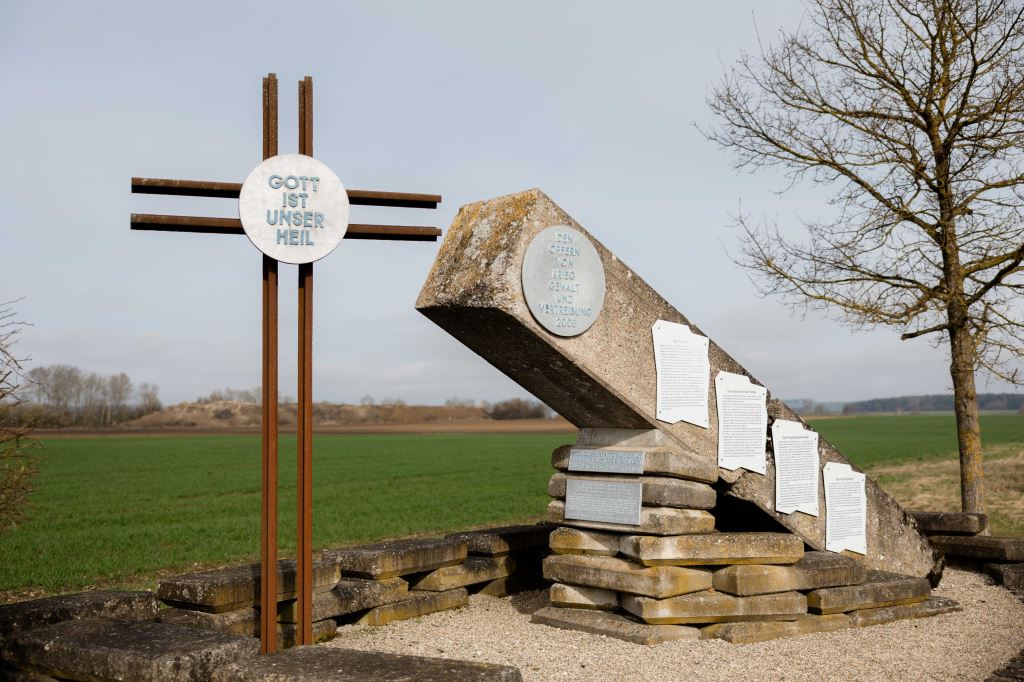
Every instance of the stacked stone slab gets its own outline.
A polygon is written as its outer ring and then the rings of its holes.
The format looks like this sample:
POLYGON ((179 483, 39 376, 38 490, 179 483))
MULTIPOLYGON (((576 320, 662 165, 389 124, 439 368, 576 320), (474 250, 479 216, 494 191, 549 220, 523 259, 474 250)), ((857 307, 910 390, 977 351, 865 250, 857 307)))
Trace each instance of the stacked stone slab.
MULTIPOLYGON (((499 596, 542 586, 541 565, 551 527, 545 525, 499 527, 452 534, 445 538, 408 539, 323 551, 314 563, 312 612, 314 640, 324 641, 335 636, 338 625, 355 623, 379 625, 466 605, 470 591, 499 596)), ((259 637, 259 564, 170 577, 161 582, 157 595, 169 608, 160 611, 162 622, 253 637, 259 637)), ((278 569, 278 648, 292 647, 296 642, 297 612, 295 596, 295 561, 281 560, 278 569)))
POLYGON ((1024 590, 1024 539, 1018 538, 982 535, 988 528, 987 515, 957 512, 937 512, 913 511, 912 515, 922 533, 926 535, 935 547, 947 557, 973 568, 982 567, 996 582, 1010 589, 1024 590))
MULTIPOLYGON (((548 552, 548 538, 554 526, 544 523, 531 525, 514 525, 450 534, 449 538, 466 542, 468 555, 463 565, 461 584, 472 594, 478 593, 498 597, 504 597, 524 591, 547 587, 543 575, 542 563, 548 552)), ((427 576, 415 585, 413 589, 424 589, 440 578, 427 576)), ((450 584, 451 576, 442 576, 443 584, 450 584)))
POLYGON ((714 532, 716 495, 710 484, 716 480, 718 470, 657 437, 614 430, 584 429, 576 445, 557 448, 551 457, 556 472, 549 482, 549 521, 559 524, 548 540, 553 554, 544 561, 544 576, 551 581, 550 606, 537 613, 533 622, 605 635, 645 644, 681 639, 716 638, 739 643, 868 625, 938 614, 960 609, 953 601, 930 597, 930 582, 923 578, 867 570, 862 562, 849 556, 819 551, 806 552, 803 540, 795 534, 780 532, 714 532), (571 479, 642 483, 640 525, 566 518, 565 493, 571 479), (642 473, 635 475, 570 470, 573 450, 585 450, 593 461, 611 461, 606 451, 642 453, 642 473))

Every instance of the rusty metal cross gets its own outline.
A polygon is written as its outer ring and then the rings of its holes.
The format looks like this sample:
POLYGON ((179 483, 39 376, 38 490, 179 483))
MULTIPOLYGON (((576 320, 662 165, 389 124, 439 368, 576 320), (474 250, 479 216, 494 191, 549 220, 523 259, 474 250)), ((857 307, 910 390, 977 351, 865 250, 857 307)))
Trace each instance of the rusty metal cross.
MULTIPOLYGON (((276 648, 277 616, 277 478, 278 396, 278 261, 262 255, 262 460, 260 622, 261 651, 272 654, 276 648)), ((298 265, 298 328, 297 535, 295 591, 297 602, 297 644, 312 644, 312 329, 313 263, 298 265)), ((169 215, 131 214, 131 229, 139 230, 243 235, 244 231, 240 219, 169 215)), ((225 198, 239 198, 242 183, 144 178, 132 177, 132 193, 225 198)), ((360 224, 350 224, 344 236, 348 239, 436 241, 442 232, 434 227, 360 224)), ((373 191, 348 189, 347 194, 351 205, 435 209, 442 198, 438 195, 373 191)), ((278 91, 276 74, 270 73, 263 81, 263 160, 278 155, 278 91)), ((312 77, 299 80, 298 153, 313 156, 313 108, 312 77)))

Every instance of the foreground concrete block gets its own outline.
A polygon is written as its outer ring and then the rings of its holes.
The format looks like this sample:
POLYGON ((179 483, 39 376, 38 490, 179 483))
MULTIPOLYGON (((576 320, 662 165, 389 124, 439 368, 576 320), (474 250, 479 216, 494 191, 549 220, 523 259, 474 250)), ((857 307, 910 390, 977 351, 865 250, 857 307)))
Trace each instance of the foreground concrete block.
MULTIPOLYGON (((709 393, 709 429, 682 422, 670 425, 656 419, 656 378, 651 327, 659 319, 688 325, 696 333, 702 333, 698 325, 687 319, 539 190, 535 189, 463 206, 448 231, 439 254, 415 304, 419 311, 581 429, 660 430, 677 450, 690 453, 707 466, 716 466, 718 429, 713 381, 709 393), (604 305, 587 331, 571 338, 551 334, 532 317, 523 295, 522 262, 529 244, 542 230, 562 224, 580 231, 596 249, 603 266, 605 285, 604 305)), ((869 511, 866 566, 929 577, 936 582, 941 575, 942 561, 899 504, 868 478, 866 492, 869 511)), ((766 474, 719 470, 725 494, 752 503, 770 518, 800 536, 814 549, 825 550, 825 518, 798 514, 778 514, 774 509, 775 470, 770 460, 766 474)), ((712 377, 720 371, 749 374, 712 339, 709 354, 712 377)), ((768 408, 770 417, 801 421, 790 408, 772 396, 768 408)), ((847 461, 824 439, 820 439, 819 464, 847 461)), ((824 509, 823 488, 818 503, 824 509)))
POLYGON ((64 621, 98 617, 104 617, 125 620, 151 620, 157 617, 159 605, 154 593, 142 591, 125 591, 95 590, 79 593, 49 597, 33 600, 0 605, 0 647, 11 637, 17 633, 64 621))
POLYGON ((551 462, 553 467, 560 471, 568 471, 570 454, 573 449, 616 450, 626 450, 644 453, 643 475, 669 477, 713 484, 718 478, 718 470, 717 466, 679 447, 674 441, 657 431, 639 431, 612 429, 613 434, 645 434, 644 436, 626 435, 634 443, 639 440, 643 442, 644 446, 632 444, 625 446, 620 443, 605 445, 609 437, 603 433, 606 429, 589 429, 583 428, 575 445, 561 446, 553 451, 551 462))
POLYGON ((447 538, 466 542, 469 556, 502 556, 514 553, 519 553, 542 549, 547 547, 549 535, 555 526, 545 523, 530 525, 516 525, 499 527, 448 534, 447 538))
POLYGON ((997 583, 1009 588, 1024 589, 1024 563, 1000 564, 990 563, 985 565, 985 570, 997 583))
POLYGON ((798 536, 784 533, 709 533, 663 537, 653 537, 642 535, 625 535, 620 540, 620 552, 644 565, 678 565, 779 564, 794 564, 804 556, 804 543, 798 536))
POLYGON ((600 556, 568 555, 552 555, 544 561, 544 576, 549 580, 659 598, 665 598, 697 591, 709 589, 712 585, 712 573, 707 570, 667 566, 647 567, 621 558, 600 556))
POLYGON ((851 619, 843 614, 813 616, 807 615, 792 621, 773 621, 720 623, 707 626, 701 629, 701 639, 720 639, 732 643, 752 643, 821 632, 828 632, 851 628, 851 619))
POLYGON ((713 623, 735 621, 788 620, 807 615, 807 598, 799 592, 791 592, 745 597, 738 597, 716 592, 701 592, 665 599, 657 599, 622 594, 620 601, 622 608, 649 623, 674 624, 713 623))
POLYGON ((932 543, 939 551, 948 556, 974 558, 998 562, 1024 562, 1024 538, 976 536, 936 535, 929 538, 932 543))
POLYGON ((616 533, 603 532, 567 527, 560 527, 551 532, 549 540, 550 549, 557 554, 576 554, 614 556, 619 553, 620 535, 616 533))
POLYGON ((930 596, 930 583, 925 579, 878 571, 869 571, 864 583, 854 586, 823 588, 809 592, 807 596, 809 610, 814 613, 827 614, 877 608, 923 601, 930 596))
POLYGON ((713 584, 715 590, 739 596, 746 596, 796 590, 803 591, 827 587, 861 584, 866 578, 866 570, 863 564, 853 558, 829 552, 814 552, 805 553, 799 561, 788 566, 772 565, 733 565, 714 571, 713 584))
POLYGON ((451 680, 465 680, 469 682, 521 682, 520 672, 514 667, 456 660, 322 647, 300 647, 271 656, 264 656, 223 666, 212 675, 212 682, 363 682, 368 679, 383 682, 447 682, 451 680))
POLYGON ((564 499, 566 492, 566 481, 569 477, 614 482, 631 482, 640 481, 642 485, 642 505, 654 507, 668 507, 690 509, 713 509, 716 502, 716 494, 712 486, 699 482, 658 476, 638 476, 590 475, 572 473, 555 473, 549 481, 548 494, 555 498, 564 499))
POLYGON ((218 667, 258 654, 259 644, 256 639, 166 623, 117 621, 96 619, 63 622, 18 634, 4 645, 4 658, 15 663, 55 677, 83 680, 128 680, 148 682, 206 681, 218 667))
POLYGON ((549 601, 554 606, 567 608, 613 610, 617 610, 619 604, 618 593, 610 590, 591 587, 568 585, 556 583, 551 586, 549 594, 549 601))
MULTIPOLYGON (((372 580, 353 578, 342 578, 333 589, 312 595, 312 619, 316 621, 352 613, 399 601, 407 597, 408 583, 400 578, 389 578, 378 580, 372 580)), ((297 603, 295 599, 278 604, 278 621, 285 623, 297 623, 297 603)))
POLYGON ((642 507, 639 526, 565 518, 565 503, 559 500, 552 500, 547 507, 548 520, 554 523, 603 530, 611 530, 629 533, 648 533, 658 535, 674 535, 690 533, 707 533, 714 529, 715 519, 711 514, 703 510, 677 509, 665 507, 642 507))
POLYGON ((219 613, 213 613, 189 609, 171 607, 161 610, 159 616, 159 622, 221 632, 227 634, 252 637, 259 635, 259 613, 257 609, 250 607, 219 613))
POLYGON ((926 535, 974 535, 988 528, 988 520, 987 515, 983 514, 959 512, 945 512, 909 511, 910 514, 917 524, 918 528, 926 535))
POLYGON ((638 644, 650 645, 679 640, 696 640, 700 638, 700 629, 676 625, 654 625, 637 622, 623 615, 604 611, 550 607, 546 607, 534 612, 530 622, 554 627, 610 637, 638 644))
POLYGON ((372 625, 385 625, 395 621, 413 618, 444 610, 457 608, 468 604, 468 593, 463 587, 443 592, 424 592, 410 593, 408 597, 398 602, 374 608, 358 620, 357 624, 372 625))
POLYGON ((0 679, 4 682, 60 682, 58 679, 44 674, 19 669, 9 665, 0 660, 0 679))
MULTIPOLYGON (((222 613, 211 613, 185 609, 169 608, 161 611, 160 622, 220 632, 232 635, 252 637, 260 637, 260 624, 258 609, 248 608, 222 613)), ((318 642, 333 639, 337 628, 335 620, 318 618, 314 604, 314 620, 312 624, 314 640, 318 642)), ((276 625, 278 649, 295 646, 297 627, 294 623, 280 623, 276 625)))
POLYGON ((847 614, 854 626, 861 627, 883 624, 899 620, 929 617, 946 613, 962 611, 962 606, 954 600, 942 597, 930 597, 929 599, 915 603, 903 604, 878 608, 864 609, 853 611, 847 614))
POLYGON ((510 576, 516 568, 516 562, 509 556, 500 557, 469 557, 460 564, 437 569, 424 575, 408 576, 411 589, 423 591, 444 591, 476 584, 489 582, 510 576))
MULTIPOLYGON (((161 581, 156 595, 168 605, 217 613, 250 607, 259 606, 260 596, 260 563, 242 566, 201 572, 170 577, 161 581)), ((277 578, 278 602, 295 598, 295 586, 296 564, 292 558, 278 561, 277 578)), ((340 579, 340 571, 336 562, 314 561, 313 566, 314 591, 324 591, 332 588, 340 579)))
POLYGON ((439 539, 420 539, 398 540, 351 548, 327 550, 323 552, 324 559, 335 562, 340 566, 343 575, 355 577, 376 579, 394 577, 431 570, 460 563, 468 556, 466 541, 449 538, 439 539))

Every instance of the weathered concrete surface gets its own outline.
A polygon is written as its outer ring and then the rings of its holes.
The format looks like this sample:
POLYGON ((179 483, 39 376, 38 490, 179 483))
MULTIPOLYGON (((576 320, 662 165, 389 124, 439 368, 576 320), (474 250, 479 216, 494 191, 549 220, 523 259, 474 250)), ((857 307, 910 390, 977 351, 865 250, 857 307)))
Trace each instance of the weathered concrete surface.
MULTIPOLYGON (((401 578, 388 578, 377 580, 353 578, 342 578, 333 589, 315 594, 312 600, 312 620, 317 621, 368 609, 402 600, 407 597, 409 584, 401 578)), ((296 599, 278 604, 278 621, 285 623, 297 623, 296 599)))
MULTIPOLYGON (((247 565, 175 576, 161 580, 157 594, 158 598, 170 605, 218 613, 259 605, 260 597, 260 564, 247 565)), ((295 598, 296 563, 292 558, 278 561, 277 579, 278 601, 295 598)), ((338 563, 318 560, 313 561, 313 575, 314 591, 328 590, 341 579, 338 563)))
POLYGON ((667 566, 647 567, 621 558, 601 556, 569 555, 551 555, 544 561, 544 576, 549 580, 659 598, 665 598, 708 589, 712 587, 712 572, 707 570, 667 566))
POLYGON ((640 623, 620 614, 597 610, 545 607, 535 612, 531 618, 531 622, 559 628, 606 636, 638 644, 650 645, 679 640, 696 640, 700 638, 700 629, 676 625, 655 625, 640 623))
MULTIPOLYGON (((717 460, 717 420, 714 381, 710 382, 709 430, 682 422, 672 425, 656 420, 656 380, 651 327, 659 319, 688 325, 696 334, 702 331, 682 315, 593 237, 588 237, 603 261, 606 286, 603 310, 588 331, 574 338, 553 336, 534 320, 522 295, 521 265, 527 246, 537 233, 556 224, 587 231, 539 190, 534 189, 461 207, 415 305, 417 309, 579 428, 659 429, 680 446, 713 466, 717 460)), ((943 562, 897 502, 869 478, 867 482, 867 566, 939 580, 943 562)), ((748 501, 804 539, 814 549, 825 550, 825 515, 781 514, 774 512, 774 462, 769 456, 766 475, 720 470, 720 477, 730 485, 725 493, 748 501)), ((750 375, 713 340, 710 346, 711 376, 721 370, 750 375)), ((800 421, 799 417, 779 400, 771 397, 768 409, 770 418, 800 421)), ((819 464, 847 461, 824 439, 820 439, 819 464)), ((824 510, 823 485, 819 505, 824 510)), ((692 287, 707 285, 694 281, 692 287)))
POLYGON ((142 591, 126 591, 94 590, 84 592, 0 605, 0 647, 11 637, 17 633, 64 621, 98 617, 104 617, 125 620, 153 620, 157 615, 160 606, 153 593, 142 591))
POLYGON ((851 619, 844 614, 815 616, 809 615, 790 621, 771 621, 720 623, 707 626, 701 629, 701 639, 720 639, 732 643, 752 643, 821 632, 830 632, 851 627, 851 619))
POLYGON ((466 542, 469 556, 503 556, 512 553, 522 553, 547 547, 549 534, 555 527, 545 522, 531 525, 516 525, 490 528, 449 534, 447 538, 466 542))
POLYGON ((421 592, 411 593, 401 601, 373 608, 356 622, 359 624, 370 625, 385 625, 395 621, 418 617, 435 612, 464 606, 468 604, 468 594, 465 588, 459 588, 443 592, 421 592))
POLYGON ((980 536, 936 535, 929 538, 939 551, 947 556, 975 558, 999 562, 1024 562, 1024 538, 980 536))
POLYGON ((985 571, 999 584, 1009 588, 1024 589, 1024 563, 1010 563, 1006 564, 990 563, 985 565, 985 571))
POLYGON ((160 622, 220 632, 227 634, 245 636, 259 636, 259 611, 252 607, 247 607, 233 611, 216 613, 172 607, 161 610, 159 616, 160 622))
POLYGON ((861 584, 866 578, 866 570, 861 562, 832 552, 808 552, 796 563, 788 566, 772 565, 732 565, 714 571, 713 584, 715 590, 739 596, 746 596, 796 590, 803 591, 827 587, 861 584))
POLYGON ((620 538, 620 553, 645 565, 675 565, 680 566, 697 565, 758 564, 794 564, 804 556, 804 543, 798 536, 784 533, 714 533, 668 537, 656 537, 641 535, 625 535, 620 538))
POLYGON ((309 646, 297 648, 271 656, 264 656, 223 666, 213 674, 212 682, 362 682, 369 680, 384 682, 448 682, 452 680, 465 680, 469 682, 520 682, 522 678, 515 667, 447 659, 309 646))
POLYGON ((24 667, 60 678, 83 680, 130 680, 142 682, 206 681, 218 667, 258 654, 259 642, 252 637, 234 636, 208 630, 157 622, 135 622, 99 619, 67 621, 20 633, 4 644, 4 658, 24 667))
POLYGON ((718 467, 695 454, 684 450, 668 436, 657 430, 595 429, 584 429, 579 432, 576 444, 562 446, 553 450, 551 461, 553 467, 560 471, 568 471, 570 452, 575 448, 602 450, 630 450, 644 453, 644 475, 663 476, 714 484, 718 478, 718 467), (611 442, 617 438, 626 438, 627 444, 611 442), (644 446, 634 444, 638 442, 649 444, 644 446))
POLYGON ((610 610, 617 610, 619 605, 618 593, 612 590, 576 585, 568 585, 560 583, 551 584, 549 595, 549 600, 552 605, 567 608, 610 610))
POLYGON ((953 512, 909 511, 910 515, 915 521, 920 531, 927 535, 974 535, 988 528, 988 518, 986 514, 953 512))
POLYGON ((415 539, 391 541, 350 548, 325 550, 322 555, 325 561, 331 561, 338 564, 343 575, 354 577, 378 579, 423 572, 460 563, 468 556, 468 549, 465 541, 451 538, 439 539, 415 539))
POLYGON ((516 567, 516 561, 509 556, 493 557, 470 556, 460 564, 440 568, 424 575, 408 576, 410 589, 424 591, 444 591, 491 581, 507 577, 512 574, 516 567))
POLYGON ((619 553, 620 535, 615 533, 604 532, 566 527, 560 527, 551 532, 549 539, 550 550, 558 554, 577 554, 614 556, 619 553))
POLYGON ((925 579, 879 571, 869 571, 865 581, 861 585, 825 588, 811 591, 807 595, 809 610, 814 613, 826 614, 878 608, 924 601, 930 596, 930 583, 925 579))
POLYGON ((962 606, 954 600, 943 597, 932 597, 926 600, 914 603, 867 609, 856 610, 846 614, 854 626, 861 627, 883 624, 899 620, 929 617, 946 613, 962 611, 962 606))
MULTIPOLYGON (((171 607, 160 612, 160 622, 221 632, 226 634, 253 637, 260 637, 260 622, 258 609, 249 607, 234 611, 219 613, 212 613, 171 607)), ((326 641, 336 636, 336 623, 329 619, 322 619, 316 615, 316 607, 314 606, 313 636, 315 641, 326 641)), ((278 649, 295 646, 297 629, 295 623, 278 623, 276 627, 278 649)))
POLYGON ((662 624, 696 624, 739 621, 792 620, 807 614, 807 598, 799 592, 789 592, 747 597, 737 597, 713 591, 688 594, 667 599, 657 599, 624 594, 619 598, 622 608, 649 623, 662 624))
POLYGON ((565 504, 560 500, 552 500, 547 507, 547 519, 554 523, 603 530, 611 530, 629 533, 648 533, 658 535, 675 535, 691 533, 707 533, 714 529, 715 521, 714 516, 704 510, 679 509, 668 507, 641 507, 640 519, 641 523, 637 525, 620 524, 565 518, 565 504))
POLYGON ((568 478, 598 480, 612 482, 642 482, 642 504, 646 506, 707 510, 714 508, 717 496, 711 485, 694 481, 673 478, 652 476, 621 476, 602 474, 571 473, 555 473, 549 481, 548 492, 551 497, 564 499, 566 492, 566 482, 568 478))

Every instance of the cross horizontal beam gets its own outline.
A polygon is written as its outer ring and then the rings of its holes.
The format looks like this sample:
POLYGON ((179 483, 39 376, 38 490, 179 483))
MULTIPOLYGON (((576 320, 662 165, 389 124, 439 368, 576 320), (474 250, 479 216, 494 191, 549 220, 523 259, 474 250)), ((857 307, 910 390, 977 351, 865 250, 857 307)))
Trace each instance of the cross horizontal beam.
MULTIPOLYGON (((133 214, 131 216, 131 230, 174 232, 185 232, 209 234, 244 234, 243 226, 238 218, 227 218, 148 214, 133 214)), ((398 240, 409 241, 436 241, 442 232, 439 228, 428 226, 408 226, 365 224, 349 224, 344 239, 398 240)))
MULTIPOLYGON (((133 177, 131 183, 131 193, 222 198, 239 198, 241 183, 133 177)), ((442 200, 441 195, 349 189, 347 192, 350 204, 355 205, 435 209, 442 200)))

